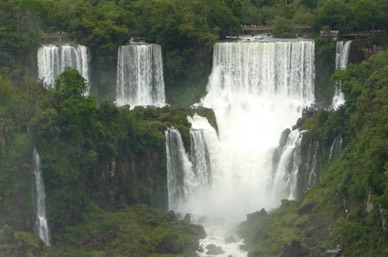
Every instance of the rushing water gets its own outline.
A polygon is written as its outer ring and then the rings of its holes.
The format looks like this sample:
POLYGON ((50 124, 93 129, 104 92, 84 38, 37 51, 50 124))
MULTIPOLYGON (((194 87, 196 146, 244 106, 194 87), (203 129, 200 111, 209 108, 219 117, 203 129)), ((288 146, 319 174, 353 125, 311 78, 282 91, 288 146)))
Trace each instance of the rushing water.
MULTIPOLYGON (((335 65, 336 69, 346 69, 348 62, 348 60, 349 52, 352 41, 337 41, 336 46, 336 54, 335 65)), ((345 103, 345 99, 344 95, 341 91, 341 81, 336 81, 335 86, 335 90, 334 95, 332 101, 332 107, 333 109, 337 109, 342 105, 345 103)))
MULTIPOLYGON (((47 87, 54 87, 56 77, 62 73, 66 67, 71 67, 77 69, 87 82, 89 81, 89 59, 88 50, 86 46, 80 45, 75 46, 69 45, 62 45, 58 46, 51 44, 47 44, 49 45, 44 45, 38 49, 37 55, 38 65, 38 75, 39 79, 43 81, 47 87)), ((88 95, 89 93, 89 87, 87 87, 87 91, 83 94, 88 95)))
POLYGON ((334 139, 334 140, 330 148, 329 161, 331 161, 337 157, 338 157, 342 154, 343 148, 343 137, 340 135, 334 139))
POLYGON ((161 46, 156 44, 143 44, 141 45, 135 44, 120 46, 118 53, 117 76, 116 101, 116 105, 124 105, 129 104, 131 107, 141 105, 145 106, 150 105, 161 106, 165 105, 165 94, 163 72, 163 66, 161 46))
POLYGON ((300 131, 296 129, 289 134, 286 145, 284 147, 279 161, 277 165, 276 171, 274 177, 273 192, 274 194, 287 195, 289 200, 296 200, 298 193, 298 179, 299 167, 302 163, 301 156, 301 142, 303 135, 304 131, 300 131))
MULTIPOLYGON (((274 177, 272 166, 272 157, 282 131, 293 126, 302 113, 302 107, 311 104, 314 100, 314 42, 309 40, 273 40, 262 42, 246 42, 218 43, 214 46, 213 69, 209 79, 207 94, 199 104, 213 109, 217 118, 218 136, 211 147, 195 145, 191 147, 202 149, 204 156, 196 157, 191 148, 191 158, 196 164, 191 167, 191 171, 194 187, 201 188, 191 192, 195 197, 184 196, 183 201, 171 209, 184 213, 191 213, 195 220, 205 226, 208 237, 200 242, 204 251, 197 254, 206 257, 206 247, 211 244, 222 247, 225 253, 217 256, 246 256, 246 253, 238 248, 243 242, 236 237, 234 243, 226 244, 224 238, 234 234, 233 226, 246 218, 246 214, 256 211, 262 208, 269 209, 277 207, 282 199, 289 198, 292 192, 283 189, 289 187, 292 175, 274 177), (211 167, 205 167, 209 162, 211 167)), ((193 126, 191 135, 196 138, 196 142, 204 142, 204 124, 194 119, 189 119, 193 126), (202 127, 202 132, 195 132, 202 127)), ((294 148, 299 136, 295 136, 294 148)))
POLYGON ((43 179, 41 171, 41 167, 40 158, 36 149, 33 149, 33 165, 34 187, 34 197, 33 202, 35 217, 34 231, 39 237, 47 246, 51 246, 50 239, 49 229, 47 220, 46 216, 45 201, 45 192, 43 179))

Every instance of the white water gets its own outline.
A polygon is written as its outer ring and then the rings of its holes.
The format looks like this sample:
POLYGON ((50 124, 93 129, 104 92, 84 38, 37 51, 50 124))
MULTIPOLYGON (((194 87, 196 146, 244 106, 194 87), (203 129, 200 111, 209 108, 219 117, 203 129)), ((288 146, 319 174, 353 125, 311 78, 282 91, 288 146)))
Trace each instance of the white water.
MULTIPOLYGON (((308 162, 310 171, 309 172, 308 188, 310 188, 314 186, 316 182, 317 177, 316 170, 317 161, 317 157, 319 146, 319 142, 316 142, 314 146, 314 153, 312 158, 312 160, 310 155, 308 159, 308 162)), ((309 149, 309 155, 311 150, 309 149)), ((309 148, 311 148, 311 144, 310 146, 309 148)))
POLYGON ((35 217, 34 231, 45 244, 47 246, 51 247, 49 229, 47 220, 46 216, 45 201, 45 194, 43 178, 42 176, 40 158, 36 149, 34 147, 33 154, 33 165, 34 187, 34 211, 36 218, 35 217))
POLYGON ((338 135, 334 140, 330 148, 329 161, 330 161, 339 156, 342 154, 343 146, 343 140, 342 136, 338 135))
POLYGON ((288 137, 286 145, 284 147, 275 173, 273 189, 272 193, 279 195, 290 200, 296 200, 297 195, 298 191, 297 189, 298 181, 299 165, 301 164, 300 146, 304 131, 300 131, 297 129, 291 132, 288 137))
MULTIPOLYGON (((67 45, 62 45, 58 46, 50 44, 44 45, 38 49, 37 55, 38 69, 38 78, 44 82, 47 87, 55 87, 55 80, 58 75, 64 71, 65 67, 71 67, 77 69, 87 82, 88 84, 89 78, 89 59, 88 50, 86 46, 80 45, 75 46, 67 45)), ((84 95, 89 95, 89 88, 88 86, 84 95)))
POLYGON ((188 195, 192 195, 193 188, 196 188, 196 183, 197 183, 192 170, 192 165, 188 158, 184 148, 182 138, 180 133, 178 129, 174 128, 170 128, 165 132, 166 142, 167 166, 167 173, 169 209, 174 210, 178 210, 188 195))
MULTIPOLYGON (((345 43, 342 41, 337 41, 336 46, 336 56, 335 65, 336 69, 346 69, 348 62, 348 60, 349 52, 352 41, 346 41, 345 43)), ((336 81, 334 95, 332 101, 332 107, 333 109, 337 109, 342 105, 345 103, 345 99, 344 95, 341 91, 340 86, 341 88, 341 81, 336 81)))
MULTIPOLYGON (((240 250, 239 245, 243 243, 236 237, 236 243, 226 244, 224 238, 231 234, 235 225, 245 219, 247 214, 263 208, 268 209, 275 208, 280 204, 280 200, 290 196, 282 190, 274 190, 274 183, 272 171, 272 156, 282 131, 293 126, 302 113, 302 107, 311 104, 314 100, 314 42, 298 40, 272 40, 265 42, 247 42, 217 43, 214 48, 213 69, 209 79, 207 95, 203 98, 200 104, 212 108, 215 112, 219 133, 219 140, 215 145, 213 158, 217 163, 205 172, 211 171, 211 180, 205 179, 201 190, 195 190, 195 197, 186 197, 175 211, 193 214, 194 220, 204 225, 208 237, 200 242, 203 248, 210 244, 221 246, 227 252, 219 256, 246 256, 246 252, 240 250)), ((279 178, 276 183, 280 189, 290 183, 289 179, 279 178)), ((191 120, 194 129, 198 124, 195 120, 191 120)), ((198 253, 199 256, 206 256, 206 249, 204 253, 198 253)), ((201 183, 196 180, 195 186, 201 183)), ((192 171, 193 175, 199 171, 192 171)))
POLYGON ((161 47, 160 45, 152 44, 144 44, 140 45, 134 44, 129 45, 120 46, 118 53, 117 76, 116 103, 118 106, 129 104, 132 108, 139 105, 144 106, 148 105, 161 106, 165 106, 165 94, 163 72, 163 65, 161 47))

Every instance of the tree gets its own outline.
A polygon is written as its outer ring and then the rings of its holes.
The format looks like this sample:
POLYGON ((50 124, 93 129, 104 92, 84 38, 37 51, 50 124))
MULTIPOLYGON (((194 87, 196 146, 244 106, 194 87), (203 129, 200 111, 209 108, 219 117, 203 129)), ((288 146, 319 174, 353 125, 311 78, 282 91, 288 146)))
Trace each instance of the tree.
POLYGON ((57 77, 55 87, 59 97, 62 99, 65 99, 73 97, 81 96, 86 90, 87 86, 86 81, 82 76, 77 69, 70 67, 66 67, 62 73, 57 77))
POLYGON ((382 23, 383 19, 384 19, 381 12, 382 8, 377 2, 378 1, 370 0, 361 0, 356 2, 353 8, 353 12, 355 17, 355 28, 359 30, 374 30, 376 26, 383 28, 384 28, 381 23, 382 23))
POLYGON ((317 19, 314 25, 314 30, 318 33, 323 26, 328 26, 332 29, 337 30, 341 30, 352 29, 353 25, 352 23, 354 19, 353 18, 353 14, 349 6, 340 0, 329 0, 324 3, 321 7, 317 9, 317 19))

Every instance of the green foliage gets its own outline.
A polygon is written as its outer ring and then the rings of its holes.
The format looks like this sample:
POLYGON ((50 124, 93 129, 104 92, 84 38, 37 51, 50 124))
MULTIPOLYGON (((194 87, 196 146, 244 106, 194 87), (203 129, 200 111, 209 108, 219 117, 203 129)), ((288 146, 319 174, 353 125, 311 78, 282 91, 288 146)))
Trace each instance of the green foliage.
POLYGON ((120 256, 164 256, 193 256, 198 246, 198 240, 206 236, 203 228, 197 225, 188 224, 178 220, 173 212, 167 213, 141 205, 130 207, 126 206, 114 212, 107 212, 102 210, 95 206, 89 206, 82 215, 84 218, 83 223, 76 226, 66 227, 61 233, 55 234, 53 240, 56 244, 56 248, 46 248, 37 236, 27 232, 13 231, 12 228, 8 228, 12 233, 10 241, 5 240, 9 238, 3 236, 5 228, 0 229, 0 252, 12 257, 22 255, 35 257, 58 256, 74 257, 85 256, 105 256, 109 255, 120 256))
POLYGON ((338 30, 342 30, 351 29, 352 27, 353 14, 349 6, 340 0, 327 0, 318 10, 318 15, 316 23, 314 25, 315 31, 319 31, 323 25, 329 26, 332 29, 338 30))
MULTIPOLYGON (((383 53, 374 56, 357 66, 353 65, 345 71, 337 71, 332 79, 343 79, 343 89, 346 99, 345 105, 336 111, 320 111, 305 116, 299 124, 301 129, 309 130, 303 135, 304 148, 308 147, 311 143, 318 142, 320 150, 318 160, 321 164, 319 175, 320 179, 317 185, 311 189, 305 191, 300 202, 293 204, 284 204, 277 210, 265 217, 255 221, 248 221, 243 224, 242 231, 250 251, 254 253, 261 253, 267 256, 278 256, 281 248, 293 238, 297 238, 303 247, 307 248, 313 256, 323 256, 322 249, 331 249, 339 244, 343 247, 345 256, 384 256, 388 240, 387 234, 382 226, 388 215, 384 211, 388 205, 388 182, 387 169, 388 150, 387 130, 388 118, 387 101, 388 97, 387 88, 388 82, 386 78, 388 63, 388 53, 383 53), (342 155, 337 157, 333 160, 328 158, 333 140, 340 134, 344 139, 344 149, 342 155), (312 209, 308 212, 302 211, 312 202, 312 209), (288 219, 293 219, 295 223, 287 223, 288 219), (271 253, 271 249, 279 250, 271 253), (265 240, 274 236, 270 241, 265 240)), ((305 171, 300 169, 301 176, 305 171)))
POLYGON ((291 38, 295 37, 295 34, 292 22, 284 18, 279 17, 277 18, 276 18, 274 22, 273 27, 272 33, 274 37, 287 38, 291 38))

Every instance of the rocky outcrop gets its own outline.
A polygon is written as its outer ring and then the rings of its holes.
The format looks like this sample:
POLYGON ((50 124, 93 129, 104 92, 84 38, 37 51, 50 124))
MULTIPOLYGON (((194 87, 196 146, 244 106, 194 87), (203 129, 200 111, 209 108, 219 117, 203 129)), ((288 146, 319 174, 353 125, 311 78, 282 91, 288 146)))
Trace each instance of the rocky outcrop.
POLYGON ((289 245, 285 246, 281 255, 281 257, 306 257, 310 256, 310 253, 307 248, 303 247, 301 244, 301 242, 295 240, 289 245))

